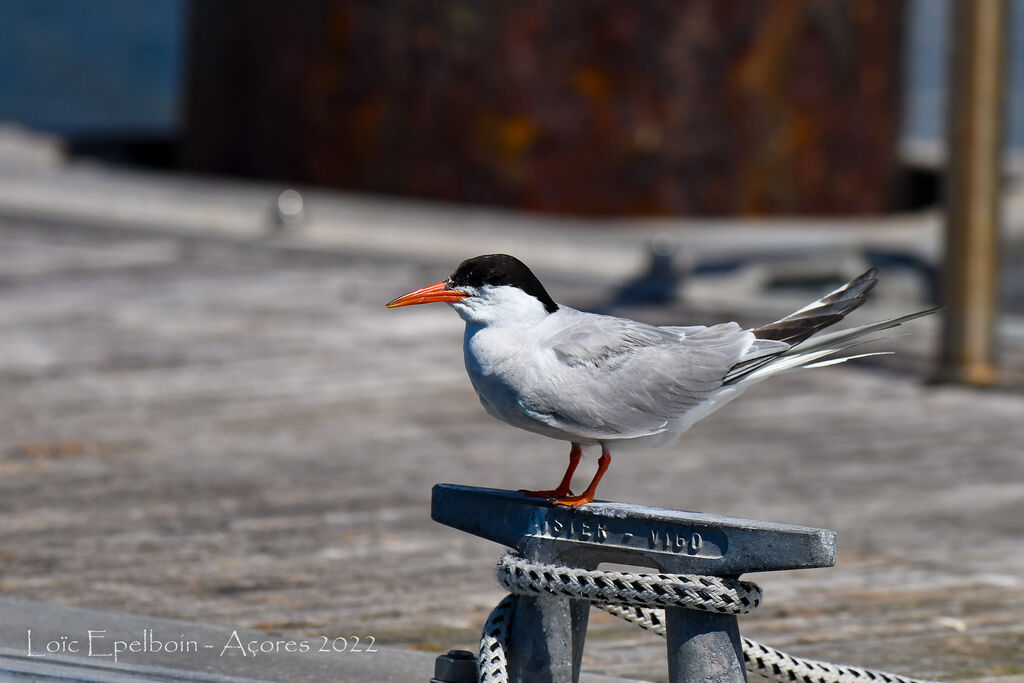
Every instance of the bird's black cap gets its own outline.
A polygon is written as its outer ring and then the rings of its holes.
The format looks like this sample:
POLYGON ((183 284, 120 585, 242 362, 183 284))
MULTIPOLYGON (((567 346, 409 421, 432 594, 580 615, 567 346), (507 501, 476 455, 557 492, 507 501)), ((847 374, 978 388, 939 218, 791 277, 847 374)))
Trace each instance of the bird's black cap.
POLYGON ((517 287, 538 299, 549 313, 555 312, 559 307, 546 291, 538 279, 526 265, 513 256, 502 254, 492 254, 474 257, 463 261, 447 280, 446 288, 493 286, 510 286, 517 287))

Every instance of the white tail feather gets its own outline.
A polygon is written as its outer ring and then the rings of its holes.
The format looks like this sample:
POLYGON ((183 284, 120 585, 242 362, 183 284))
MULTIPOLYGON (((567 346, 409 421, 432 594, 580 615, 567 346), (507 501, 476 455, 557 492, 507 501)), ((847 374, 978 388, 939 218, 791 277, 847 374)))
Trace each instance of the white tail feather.
POLYGON ((817 362, 802 366, 800 367, 807 369, 825 367, 844 363, 851 360, 873 356, 888 355, 894 355, 893 351, 883 351, 879 352, 874 352, 858 354, 839 358, 835 358, 817 362))
POLYGON ((763 365, 737 378, 735 382, 739 384, 758 382, 770 376, 790 370, 800 368, 824 367, 867 356, 888 354, 892 352, 877 352, 860 354, 839 358, 823 360, 829 356, 878 339, 864 339, 868 335, 895 327, 914 319, 933 313, 940 309, 934 308, 899 317, 820 335, 794 346, 763 365))
POLYGON ((846 343, 875 332, 892 328, 914 319, 937 312, 938 308, 934 308, 899 317, 824 334, 812 338, 801 344, 797 345, 785 352, 782 356, 801 355, 828 346, 839 346, 846 348, 846 343))

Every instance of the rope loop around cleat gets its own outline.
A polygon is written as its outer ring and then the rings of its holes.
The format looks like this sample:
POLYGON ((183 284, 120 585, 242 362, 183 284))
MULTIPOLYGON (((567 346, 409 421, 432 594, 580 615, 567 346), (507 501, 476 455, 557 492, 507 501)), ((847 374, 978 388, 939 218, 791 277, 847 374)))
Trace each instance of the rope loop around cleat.
MULTIPOLYGON (((643 573, 580 569, 564 566, 532 562, 509 552, 499 560, 496 570, 498 582, 511 592, 493 610, 487 620, 481 637, 478 663, 478 679, 480 683, 508 683, 506 654, 509 625, 514 617, 513 596, 546 594, 590 600, 594 606, 664 637, 664 607, 679 607, 722 614, 746 614, 757 608, 762 598, 761 588, 752 582, 711 576, 643 573)), ((795 657, 747 638, 742 638, 744 663, 747 671, 783 683, 935 683, 899 675, 795 657)))
POLYGON ((747 614, 758 607, 762 595, 759 587, 751 582, 718 577, 683 574, 662 574, 591 570, 536 563, 511 554, 506 554, 500 559, 496 570, 498 582, 514 594, 547 593, 566 597, 587 599, 595 603, 642 606, 677 607, 723 614, 747 614))

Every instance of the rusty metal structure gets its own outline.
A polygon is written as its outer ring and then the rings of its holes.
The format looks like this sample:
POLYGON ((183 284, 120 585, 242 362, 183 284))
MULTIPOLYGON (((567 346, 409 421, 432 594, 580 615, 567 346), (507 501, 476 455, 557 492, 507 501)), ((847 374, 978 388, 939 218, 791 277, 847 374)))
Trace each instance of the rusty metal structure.
POLYGON ((904 2, 888 0, 695 0, 634 3, 594 2, 565 4, 544 0, 469 2, 464 0, 408 1, 310 0, 294 7, 267 0, 196 0, 190 6, 190 46, 183 160, 188 168, 313 182, 343 188, 579 214, 842 214, 879 212, 892 208, 898 189, 896 142, 899 126, 904 2))

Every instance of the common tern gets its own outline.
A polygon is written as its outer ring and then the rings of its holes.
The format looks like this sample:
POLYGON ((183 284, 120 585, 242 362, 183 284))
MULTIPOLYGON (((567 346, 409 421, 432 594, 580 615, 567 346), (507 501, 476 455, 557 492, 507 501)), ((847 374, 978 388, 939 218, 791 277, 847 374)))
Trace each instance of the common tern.
POLYGON ((689 427, 740 395, 748 387, 786 370, 829 365, 872 354, 827 358, 865 341, 864 337, 931 313, 933 309, 825 334, 817 334, 860 306, 877 281, 875 268, 784 318, 761 327, 746 329, 734 322, 703 326, 655 326, 622 318, 579 311, 555 302, 532 271, 516 257, 496 253, 464 260, 447 279, 398 297, 386 305, 390 308, 436 302, 448 303, 466 323, 464 338, 465 367, 486 412, 510 425, 571 443, 569 463, 561 481, 554 489, 525 492, 563 506, 576 507, 592 502, 599 482, 610 465, 612 449, 663 445, 675 442, 689 427), (582 494, 573 496, 570 485, 584 446, 597 444, 602 451, 594 477, 582 494))

